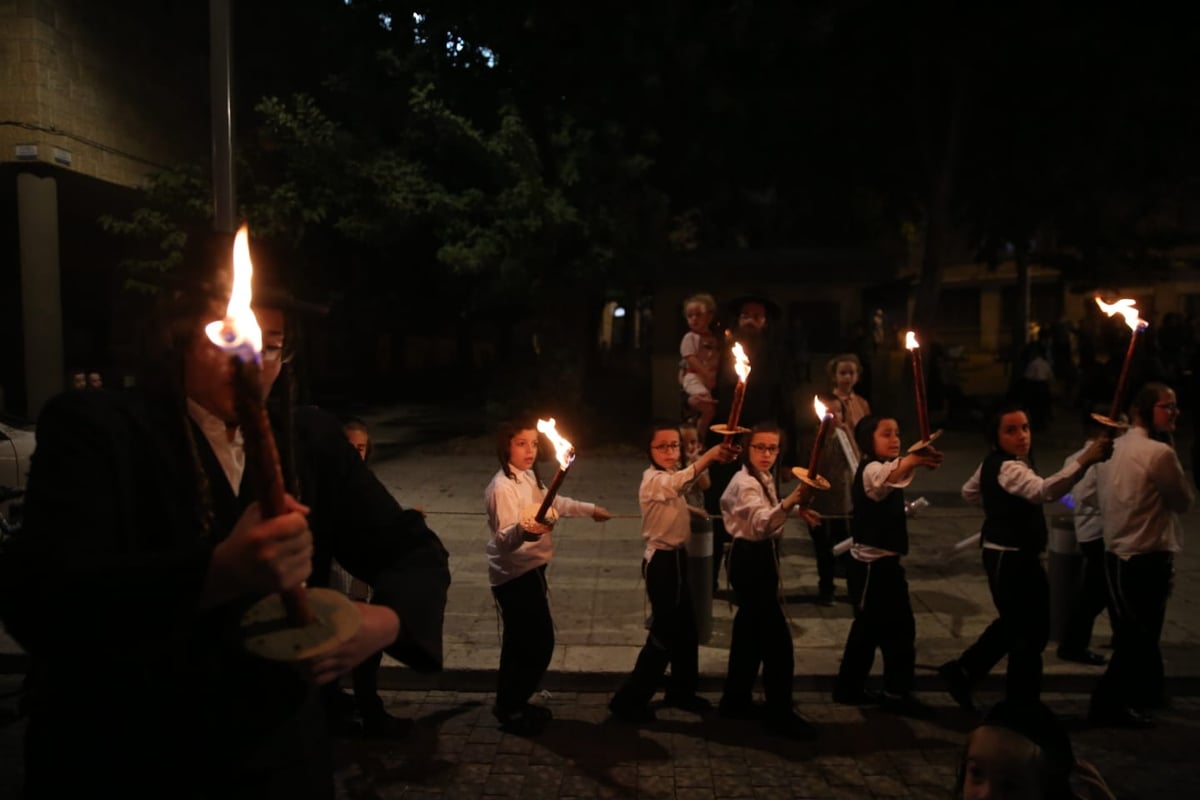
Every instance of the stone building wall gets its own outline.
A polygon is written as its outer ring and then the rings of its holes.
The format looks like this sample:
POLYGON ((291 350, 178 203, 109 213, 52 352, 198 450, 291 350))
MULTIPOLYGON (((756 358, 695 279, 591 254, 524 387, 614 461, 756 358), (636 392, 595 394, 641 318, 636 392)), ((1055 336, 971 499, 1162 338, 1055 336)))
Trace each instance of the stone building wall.
POLYGON ((120 186, 139 186, 160 167, 184 161, 202 161, 206 157, 209 137, 207 75, 207 3, 130 0, 114 3, 91 0, 0 0, 0 162, 31 160, 49 163, 120 186))

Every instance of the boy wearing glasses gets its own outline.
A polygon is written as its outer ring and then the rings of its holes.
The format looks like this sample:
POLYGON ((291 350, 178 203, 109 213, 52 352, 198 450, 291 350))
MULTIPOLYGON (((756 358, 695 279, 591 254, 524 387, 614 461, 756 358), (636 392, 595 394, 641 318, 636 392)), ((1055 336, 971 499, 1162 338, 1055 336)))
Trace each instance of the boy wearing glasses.
POLYGON ((636 724, 655 720, 649 704, 669 664, 671 668, 664 704, 699 714, 711 710, 710 702, 696 694, 698 679, 698 639, 689 586, 687 548, 692 522, 685 494, 712 463, 729 463, 737 457, 737 448, 724 442, 711 448, 680 470, 681 438, 678 423, 663 421, 652 424, 647 443, 650 466, 644 472, 638 495, 643 518, 642 535, 646 543, 642 571, 653 615, 650 631, 632 672, 610 702, 609 709, 617 720, 636 724))
POLYGON ((1106 548, 1105 563, 1115 647, 1106 672, 1092 695, 1089 719, 1093 724, 1144 728, 1154 724, 1150 712, 1167 704, 1160 640, 1173 576, 1173 555, 1182 550, 1182 530, 1178 515, 1190 509, 1194 497, 1172 443, 1179 412, 1175 391, 1163 383, 1151 382, 1139 391, 1131 405, 1132 427, 1115 441, 1110 462, 1097 466, 1097 491, 1106 548))

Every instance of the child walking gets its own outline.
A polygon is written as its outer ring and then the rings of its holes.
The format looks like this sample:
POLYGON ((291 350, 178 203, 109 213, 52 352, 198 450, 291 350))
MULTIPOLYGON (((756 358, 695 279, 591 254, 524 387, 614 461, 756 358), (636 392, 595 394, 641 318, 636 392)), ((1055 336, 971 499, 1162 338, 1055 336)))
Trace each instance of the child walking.
POLYGON ((1000 408, 987 428, 993 449, 962 488, 963 499, 983 506, 985 517, 981 532, 982 558, 992 597, 999 616, 959 658, 943 664, 938 671, 952 697, 964 710, 974 710, 971 688, 1007 654, 1006 699, 1013 703, 1039 700, 1042 672, 1042 654, 1049 636, 1049 586, 1040 558, 1047 544, 1048 532, 1042 505, 1060 499, 1079 480, 1089 466, 1107 459, 1112 454, 1112 439, 1105 437, 1093 438, 1074 460, 1049 478, 1041 478, 1027 462, 1031 446, 1030 420, 1019 405, 1007 404, 1000 408))
POLYGON ((716 389, 720 343, 711 329, 716 309, 716 300, 709 294, 695 294, 684 301, 684 314, 689 328, 680 341, 680 381, 688 407, 695 416, 700 442, 705 440, 708 427, 715 414, 717 402, 712 393, 716 389))
POLYGON ((642 514, 642 537, 647 542, 642 568, 653 616, 651 628, 631 674, 608 705, 615 718, 635 724, 654 720, 654 714, 648 705, 669 664, 671 671, 665 695, 665 705, 699 713, 711 711, 711 703, 696 694, 698 675, 698 642, 688 571, 687 546, 691 525, 686 493, 712 462, 730 463, 736 456, 736 449, 724 442, 711 448, 680 470, 681 438, 678 424, 664 421, 652 424, 648 441, 649 467, 644 471, 639 492, 639 503, 642 514))
POLYGON ((852 484, 853 507, 851 560, 846 570, 850 599, 854 606, 854 620, 849 631, 833 695, 835 702, 853 705, 877 702, 886 710, 923 719, 932 716, 932 709, 912 695, 915 664, 915 622, 902 557, 908 553, 907 519, 903 489, 912 482, 917 467, 935 468, 941 464, 943 455, 931 446, 902 456, 899 426, 895 419, 882 416, 867 416, 859 422, 854 433, 862 456, 852 484), (865 687, 878 648, 884 658, 884 691, 876 694, 865 687))
POLYGON ((830 489, 815 495, 813 506, 822 516, 821 525, 810 528, 818 574, 818 604, 831 607, 835 603, 834 584, 836 560, 832 546, 850 536, 850 527, 846 518, 852 511, 852 489, 862 452, 855 442, 855 429, 858 423, 870 414, 869 403, 854 391, 862 372, 860 359, 854 353, 842 353, 829 360, 826 369, 832 388, 831 396, 824 399, 837 423, 821 455, 822 473, 831 483, 830 489))
POLYGON ((503 619, 503 632, 494 714, 505 731, 524 737, 539 734, 552 715, 547 708, 529 705, 528 700, 540 682, 551 659, 554 646, 554 629, 547 596, 546 569, 554 553, 553 526, 558 516, 591 517, 598 522, 610 519, 612 515, 601 506, 557 495, 543 525, 532 518, 546 491, 534 470, 539 444, 539 434, 534 425, 521 422, 502 425, 497 436, 497 456, 501 467, 484 491, 491 536, 486 547, 489 564, 489 580, 503 619))
POLYGON ((814 738, 816 730, 793 710, 794 659, 792 635, 781 605, 778 546, 788 515, 797 509, 809 525, 819 522, 817 513, 805 507, 810 496, 809 487, 801 481, 781 502, 777 498, 772 470, 780 453, 781 435, 775 424, 765 423, 754 426, 742 455, 743 465, 730 482, 720 499, 723 521, 733 541, 726 570, 738 605, 733 624, 727 674, 719 709, 723 717, 734 719, 760 719, 771 734, 794 739, 814 738), (760 708, 752 702, 752 692, 761 663, 765 704, 760 708))

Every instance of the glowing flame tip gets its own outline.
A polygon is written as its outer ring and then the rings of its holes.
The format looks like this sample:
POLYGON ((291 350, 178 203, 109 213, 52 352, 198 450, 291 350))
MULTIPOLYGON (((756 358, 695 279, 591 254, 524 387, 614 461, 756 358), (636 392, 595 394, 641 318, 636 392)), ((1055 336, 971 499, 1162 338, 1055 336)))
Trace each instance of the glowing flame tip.
POLYGON ((911 350, 920 346, 916 338, 915 332, 910 330, 906 332, 905 341, 905 345, 906 349, 911 350))
POLYGON ((740 382, 745 383, 751 370, 750 362, 742 346, 739 342, 735 342, 732 348, 732 353, 734 357, 734 369, 740 382))
POLYGON ((1131 331, 1135 332, 1149 324, 1144 320, 1139 319, 1135 299, 1122 298, 1111 304, 1105 302, 1097 295, 1095 300, 1100 309, 1110 318, 1119 314, 1124 318, 1127 325, 1131 331))
POLYGON ((211 341, 224 351, 241 357, 259 359, 262 349, 262 335, 251 307, 253 271, 248 242, 248 227, 244 223, 235 236, 233 251, 233 286, 223 320, 213 322, 206 326, 205 331, 211 341))
POLYGON ((818 418, 823 420, 825 416, 829 413, 828 408, 823 404, 818 396, 814 396, 813 406, 818 418))
POLYGON ((555 419, 551 418, 547 420, 539 419, 537 423, 537 430, 548 438, 555 447, 557 461, 561 469, 565 471, 569 468, 575 457, 575 452, 572 443, 564 438, 557 432, 555 419))

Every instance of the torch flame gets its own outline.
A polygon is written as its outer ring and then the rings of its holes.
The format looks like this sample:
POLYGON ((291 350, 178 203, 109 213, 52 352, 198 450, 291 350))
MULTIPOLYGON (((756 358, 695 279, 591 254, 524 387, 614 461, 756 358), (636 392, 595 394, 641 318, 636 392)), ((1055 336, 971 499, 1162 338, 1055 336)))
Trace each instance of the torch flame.
POLYGON ((568 469, 573 461, 575 454, 573 445, 557 432, 554 417, 547 420, 538 419, 537 424, 537 430, 545 435, 555 447, 556 457, 560 467, 564 471, 568 469))
POLYGON ((813 407, 819 419, 823 420, 829 412, 827 407, 820 401, 819 396, 814 396, 814 400, 813 407))
POLYGON ((1115 303, 1111 304, 1106 303, 1097 296, 1095 300, 1100 309, 1110 318, 1118 314, 1122 315, 1130 330, 1135 332, 1149 323, 1139 318, 1135 300, 1127 298, 1118 299, 1115 303))
POLYGON ((234 271, 232 291, 223 320, 215 321, 206 326, 205 331, 211 341, 224 351, 256 359, 261 358, 262 344, 262 334, 251 307, 253 269, 248 244, 248 228, 244 223, 237 233, 234 241, 233 258, 234 271))
POLYGON ((906 332, 905 341, 905 349, 912 350, 919 347, 919 345, 914 332, 910 330, 906 332))
POLYGON ((732 348, 732 353, 735 359, 734 368, 740 382, 745 383, 751 370, 751 365, 740 343, 735 342, 732 348))

